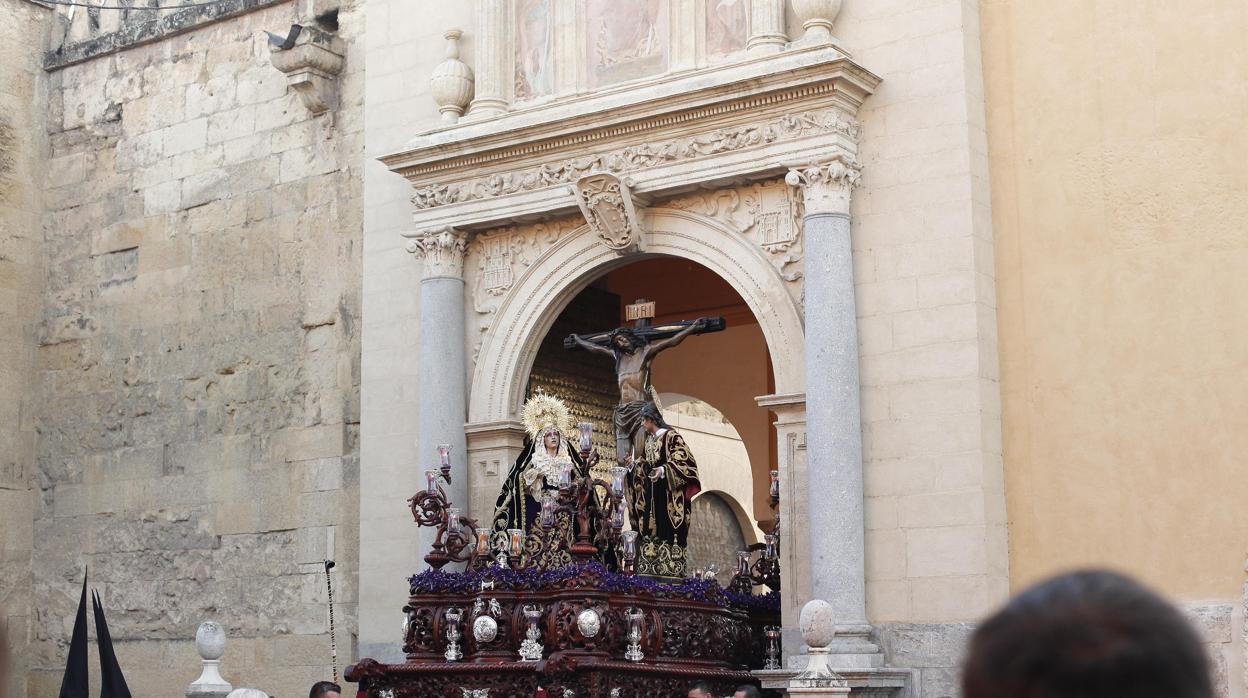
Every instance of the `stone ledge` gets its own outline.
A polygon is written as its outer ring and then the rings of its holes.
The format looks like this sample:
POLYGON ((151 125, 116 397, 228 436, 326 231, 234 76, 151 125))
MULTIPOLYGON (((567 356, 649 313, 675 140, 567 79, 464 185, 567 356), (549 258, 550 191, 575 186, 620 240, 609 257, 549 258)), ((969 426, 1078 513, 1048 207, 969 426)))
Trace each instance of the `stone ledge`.
POLYGON ((109 54, 160 40, 254 11, 289 2, 293 0, 223 0, 219 3, 203 6, 175 7, 165 10, 142 13, 151 16, 133 21, 120 29, 85 40, 63 45, 45 53, 43 64, 45 71, 53 71, 109 54))

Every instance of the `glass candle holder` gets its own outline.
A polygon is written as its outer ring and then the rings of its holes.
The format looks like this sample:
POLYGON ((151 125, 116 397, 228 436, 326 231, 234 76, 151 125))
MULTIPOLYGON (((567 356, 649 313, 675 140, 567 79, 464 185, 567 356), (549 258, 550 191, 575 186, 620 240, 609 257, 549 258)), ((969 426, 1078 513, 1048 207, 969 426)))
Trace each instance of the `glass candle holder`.
POLYGON ((554 525, 555 521, 556 500, 552 492, 546 492, 542 494, 540 517, 540 525, 544 527, 550 527, 554 525))
POLYGON ((642 638, 642 626, 643 612, 634 608, 629 608, 626 612, 625 618, 627 619, 628 629, 626 637, 628 641, 625 656, 628 661, 638 662, 645 658, 640 646, 640 641, 642 638))
POLYGON ((764 630, 764 634, 767 640, 766 661, 763 669, 770 670, 777 670, 781 668, 780 659, 780 640, 782 633, 780 626, 766 626, 764 630))
POLYGON ((625 562, 631 562, 636 559, 637 547, 636 543, 638 535, 638 531, 625 531, 620 534, 622 554, 625 562))
POLYGON ((437 484, 439 476, 439 472, 431 469, 425 471, 425 474, 427 482, 427 492, 432 495, 437 493, 437 484))
POLYGON ((627 469, 621 466, 615 466, 610 468, 611 482, 611 488, 614 494, 618 497, 624 497, 627 469))
POLYGON ((440 463, 440 467, 445 470, 449 470, 451 465, 450 456, 452 450, 452 446, 448 444, 441 444, 436 447, 439 454, 440 463))
POLYGON ((582 422, 577 425, 580 433, 580 441, 579 446, 581 452, 588 452, 592 447, 592 439, 594 428, 592 423, 588 422, 582 422))
POLYGON ((615 508, 612 516, 611 525, 616 531, 621 530, 624 526, 626 514, 625 509, 625 505, 622 500, 615 508))
POLYGON ((560 468, 558 480, 558 487, 561 489, 567 489, 571 487, 572 483, 572 464, 569 462, 561 465, 560 468))
POLYGON ((476 537, 476 554, 479 556, 487 556, 490 552, 490 529, 482 528, 475 529, 476 537))
POLYGON ((523 549, 524 533, 523 529, 508 529, 509 555, 514 558, 519 558, 523 549))
POLYGON ((447 529, 448 533, 453 533, 457 534, 460 530, 461 509, 454 507, 447 508, 447 529))
POLYGON ((764 557, 768 560, 773 560, 777 558, 778 536, 772 533, 769 533, 764 536, 764 540, 766 545, 764 552, 764 557))
POLYGON ((769 490, 770 498, 774 501, 778 500, 780 495, 779 470, 770 470, 769 475, 769 490))
POLYGON ((748 550, 737 551, 737 570, 736 574, 739 576, 749 576, 749 565, 751 554, 748 550))
POLYGON ((443 657, 449 662, 459 661, 463 657, 458 640, 461 638, 460 626, 460 622, 462 618, 462 611, 457 608, 453 608, 446 611, 445 616, 447 628, 446 630, 447 646, 443 657))

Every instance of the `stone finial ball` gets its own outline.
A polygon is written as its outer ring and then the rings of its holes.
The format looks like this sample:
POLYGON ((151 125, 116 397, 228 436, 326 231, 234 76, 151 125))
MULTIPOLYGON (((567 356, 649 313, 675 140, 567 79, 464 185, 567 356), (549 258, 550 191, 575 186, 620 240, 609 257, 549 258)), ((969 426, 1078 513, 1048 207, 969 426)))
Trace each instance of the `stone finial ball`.
POLYGON ((836 632, 832 606, 824 600, 814 599, 805 604, 800 612, 799 625, 804 641, 812 648, 826 648, 833 642, 836 632))
POLYGON ((213 621, 204 621, 198 628, 196 634, 196 647, 201 657, 206 660, 218 660, 223 655, 226 644, 226 635, 221 625, 213 621))

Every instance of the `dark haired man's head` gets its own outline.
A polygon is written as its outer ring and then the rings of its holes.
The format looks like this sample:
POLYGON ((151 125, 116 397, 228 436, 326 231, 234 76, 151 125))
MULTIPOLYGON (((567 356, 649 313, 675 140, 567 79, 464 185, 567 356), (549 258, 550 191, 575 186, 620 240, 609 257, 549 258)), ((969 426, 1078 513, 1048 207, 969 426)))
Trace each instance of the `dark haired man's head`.
POLYGON ((646 344, 646 340, 634 331, 628 328, 617 328, 610 333, 610 341, 614 348, 631 354, 632 353, 646 344))
POLYGON ((326 681, 321 681, 313 685, 309 694, 309 698, 341 698, 341 690, 340 686, 334 683, 326 681))
POLYGON ((700 681, 693 684, 690 688, 687 694, 687 698, 713 698, 712 687, 706 682, 700 681))
MULTIPOLYGON (((666 422, 657 406, 653 403, 648 403, 643 406, 640 414, 643 422, 647 420, 652 423, 654 429, 665 428, 670 428, 666 422)), ((649 427, 647 431, 651 430, 649 427)))
POLYGON ((755 686, 749 685, 741 685, 736 688, 734 693, 733 698, 761 698, 761 692, 755 686))
POLYGON ((962 678, 964 698, 1210 698, 1213 694, 1206 655, 1195 630, 1177 610, 1154 593, 1123 575, 1102 571, 1087 571, 1058 576, 1024 591, 978 628, 972 637, 962 678))

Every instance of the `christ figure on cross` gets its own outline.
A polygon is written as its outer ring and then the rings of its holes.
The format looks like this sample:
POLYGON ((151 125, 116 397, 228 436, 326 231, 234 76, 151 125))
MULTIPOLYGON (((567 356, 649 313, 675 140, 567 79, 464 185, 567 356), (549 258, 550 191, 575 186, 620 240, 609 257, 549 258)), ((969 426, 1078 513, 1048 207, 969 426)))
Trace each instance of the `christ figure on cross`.
MULTIPOLYGON (((725 326, 723 319, 704 317, 691 322, 668 323, 658 327, 651 326, 646 317, 639 317, 634 327, 624 327, 587 337, 576 334, 570 335, 564 342, 566 349, 581 348, 591 352, 610 356, 614 359, 620 393, 620 401, 614 412, 614 423, 617 451, 617 464, 623 466, 630 462, 634 444, 644 444, 642 409, 651 403, 651 364, 657 354, 681 343, 690 335, 723 330, 725 326)), ((653 305, 640 301, 629 309, 647 306, 652 309, 653 305)))

